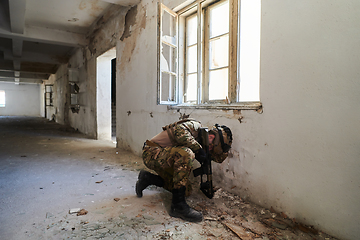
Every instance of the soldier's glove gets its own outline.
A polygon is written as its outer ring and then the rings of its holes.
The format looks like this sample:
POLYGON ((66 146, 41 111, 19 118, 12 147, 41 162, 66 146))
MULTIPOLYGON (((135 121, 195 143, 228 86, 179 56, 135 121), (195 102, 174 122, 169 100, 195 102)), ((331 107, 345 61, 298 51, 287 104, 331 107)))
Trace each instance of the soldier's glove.
POLYGON ((195 153, 195 157, 197 161, 201 164, 205 162, 206 160, 206 153, 203 148, 201 148, 196 152, 195 153))

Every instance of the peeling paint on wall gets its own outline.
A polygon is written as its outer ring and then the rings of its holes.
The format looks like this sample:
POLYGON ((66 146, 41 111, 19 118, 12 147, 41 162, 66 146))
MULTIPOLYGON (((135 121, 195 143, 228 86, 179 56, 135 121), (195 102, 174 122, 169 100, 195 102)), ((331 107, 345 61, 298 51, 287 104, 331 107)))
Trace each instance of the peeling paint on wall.
POLYGON ((90 30, 87 36, 89 39, 89 49, 92 55, 100 54, 110 48, 115 46, 116 41, 114 41, 114 37, 123 32, 123 27, 122 23, 125 22, 123 18, 128 11, 130 7, 116 6, 112 6, 105 14, 92 25, 90 30), (101 47, 107 45, 111 45, 105 49, 98 50, 101 47), (110 28, 117 32, 109 32, 110 28))
POLYGON ((141 9, 141 12, 137 19, 138 12, 138 6, 132 6, 128 11, 126 15, 125 20, 124 30, 123 34, 120 39, 122 41, 126 38, 130 37, 132 32, 132 27, 136 24, 136 20, 138 19, 138 27, 144 29, 145 29, 146 25, 146 12, 144 8, 141 9))
POLYGON ((125 17, 125 25, 123 34, 120 39, 122 41, 126 38, 130 37, 131 35, 131 28, 134 24, 135 26, 136 20, 137 10, 137 6, 133 6, 135 7, 130 8, 125 17))
POLYGON ((146 18, 147 20, 146 15, 146 9, 145 11, 144 7, 142 7, 141 12, 141 16, 142 16, 139 22, 140 22, 139 24, 140 28, 145 29, 146 27, 146 18))
POLYGON ((146 25, 146 10, 143 8, 139 8, 138 10, 138 6, 135 6, 128 10, 128 11, 125 17, 125 22, 123 35, 121 36, 120 40, 125 43, 124 49, 121 55, 120 66, 120 71, 124 71, 125 64, 123 63, 130 62, 132 56, 137 45, 137 39, 138 39, 142 29, 145 29, 146 25))

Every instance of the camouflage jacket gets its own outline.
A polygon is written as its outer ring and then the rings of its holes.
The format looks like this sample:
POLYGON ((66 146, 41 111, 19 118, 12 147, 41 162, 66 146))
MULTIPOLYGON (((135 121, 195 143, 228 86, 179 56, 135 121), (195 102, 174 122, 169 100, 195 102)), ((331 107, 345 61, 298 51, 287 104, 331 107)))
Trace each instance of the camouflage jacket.
POLYGON ((163 127, 163 130, 167 132, 170 139, 174 147, 175 146, 184 146, 189 148, 194 152, 196 152, 202 147, 196 139, 198 136, 198 131, 201 126, 201 123, 195 120, 192 120, 186 119, 163 127))
MULTIPOLYGON (((186 119, 163 127, 163 130, 167 132, 171 141, 172 141, 173 146, 184 146, 190 148, 193 152, 197 152, 202 147, 196 139, 198 138, 198 133, 201 126, 201 122, 191 119, 186 119)), ((220 155, 211 154, 211 159, 216 162, 221 164, 227 157, 229 153, 223 153, 220 155)))

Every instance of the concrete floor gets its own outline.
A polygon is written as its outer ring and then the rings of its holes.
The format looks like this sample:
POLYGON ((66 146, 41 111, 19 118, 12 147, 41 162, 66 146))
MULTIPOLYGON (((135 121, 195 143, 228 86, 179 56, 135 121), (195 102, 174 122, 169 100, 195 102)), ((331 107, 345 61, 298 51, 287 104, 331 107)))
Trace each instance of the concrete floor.
POLYGON ((171 199, 171 193, 154 187, 144 190, 144 198, 137 198, 133 189, 137 179, 138 171, 144 167, 141 158, 130 153, 115 148, 115 144, 111 142, 93 140, 71 129, 42 118, 22 117, 0 117, 0 238, 6 240, 39 239, 265 239, 336 239, 322 232, 301 224, 281 214, 254 205, 219 189, 212 201, 196 191, 187 200, 190 205, 203 212, 205 220, 200 223, 190 223, 168 216, 171 199), (70 214, 69 211, 74 208, 86 209, 87 215, 70 214))

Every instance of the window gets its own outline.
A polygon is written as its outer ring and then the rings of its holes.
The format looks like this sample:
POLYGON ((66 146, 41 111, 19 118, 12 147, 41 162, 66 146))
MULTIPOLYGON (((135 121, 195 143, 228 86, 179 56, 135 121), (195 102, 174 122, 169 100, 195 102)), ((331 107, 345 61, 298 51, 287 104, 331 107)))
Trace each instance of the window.
POLYGON ((0 90, 0 107, 5 107, 5 91, 4 90, 0 90))
POLYGON ((178 59, 178 50, 177 25, 178 21, 177 14, 159 2, 159 19, 158 38, 159 36, 158 53, 159 51, 158 58, 158 104, 176 104, 178 101, 177 97, 178 71, 178 67, 177 63, 178 59))
POLYGON ((190 5, 172 10, 160 3, 159 11, 158 78, 158 103, 174 105, 204 107, 232 105, 237 106, 252 105, 256 108, 260 106, 259 87, 260 41, 260 0, 222 0, 218 1, 210 0, 197 0, 190 5))
POLYGON ((184 97, 184 102, 200 104, 199 103, 203 102, 207 103, 217 101, 224 101, 228 97, 229 69, 229 63, 228 58, 229 54, 229 1, 222 1, 203 9, 202 16, 205 28, 203 32, 204 36, 198 38, 198 34, 197 28, 199 15, 197 11, 189 16, 185 17, 185 55, 184 59, 185 63, 185 77, 184 82, 185 86, 184 97), (197 55, 203 53, 203 58, 198 59, 197 55), (203 65, 197 64, 203 60, 203 65), (195 91, 198 89, 203 89, 203 91, 195 91), (200 39, 205 39, 202 43, 200 39))

